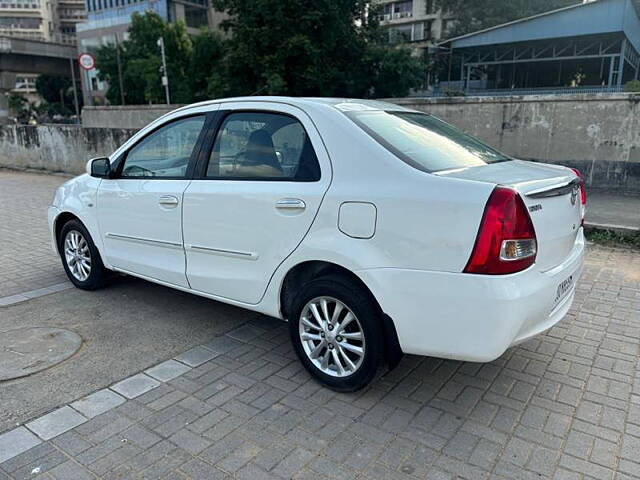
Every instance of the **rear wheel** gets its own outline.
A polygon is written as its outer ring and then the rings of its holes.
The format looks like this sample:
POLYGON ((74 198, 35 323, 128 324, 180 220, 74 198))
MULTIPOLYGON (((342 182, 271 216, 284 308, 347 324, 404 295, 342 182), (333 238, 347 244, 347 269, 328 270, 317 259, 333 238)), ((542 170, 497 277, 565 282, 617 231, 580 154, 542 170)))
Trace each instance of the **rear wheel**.
POLYGON ((61 229, 58 240, 58 247, 63 265, 66 273, 69 279, 76 287, 87 290, 91 290, 99 288, 104 285, 107 273, 97 249, 84 225, 79 220, 70 220, 61 229))
POLYGON ((370 294, 357 284, 340 276, 327 276, 312 281, 303 287, 295 299, 289 323, 291 339, 296 353, 307 370, 317 379, 328 387, 338 391, 355 391, 367 385, 375 375, 381 360, 383 350, 381 320, 379 310, 370 294))

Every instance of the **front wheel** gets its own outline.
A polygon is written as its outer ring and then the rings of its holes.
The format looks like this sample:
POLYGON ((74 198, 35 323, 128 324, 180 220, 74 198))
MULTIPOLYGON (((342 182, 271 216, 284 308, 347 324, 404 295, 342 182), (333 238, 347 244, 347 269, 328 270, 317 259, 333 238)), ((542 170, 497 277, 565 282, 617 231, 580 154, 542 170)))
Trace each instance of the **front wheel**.
POLYGON ((107 272, 102 262, 100 255, 87 230, 79 220, 69 220, 61 229, 58 240, 58 246, 64 269, 70 281, 78 288, 88 290, 93 290, 99 288, 104 284, 107 272))
POLYGON ((344 392, 359 390, 367 385, 375 375, 381 360, 383 350, 381 321, 379 309, 370 294, 354 282, 339 276, 328 276, 314 280, 303 287, 295 299, 289 323, 290 336, 296 353, 307 370, 319 381, 334 390, 344 392))

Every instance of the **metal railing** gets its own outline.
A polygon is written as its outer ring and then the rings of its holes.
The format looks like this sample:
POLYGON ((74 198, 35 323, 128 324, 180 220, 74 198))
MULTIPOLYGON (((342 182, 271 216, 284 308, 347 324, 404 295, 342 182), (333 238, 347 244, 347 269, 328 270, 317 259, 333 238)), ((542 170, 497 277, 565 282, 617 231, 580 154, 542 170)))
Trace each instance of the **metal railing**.
MULTIPOLYGON (((538 88, 492 89, 470 88, 463 89, 454 85, 449 85, 435 87, 429 96, 437 97, 454 96, 514 96, 559 94, 610 94, 624 92, 624 86, 595 86, 573 87, 546 87, 538 88)), ((424 96, 424 92, 421 92, 421 96, 424 96)))

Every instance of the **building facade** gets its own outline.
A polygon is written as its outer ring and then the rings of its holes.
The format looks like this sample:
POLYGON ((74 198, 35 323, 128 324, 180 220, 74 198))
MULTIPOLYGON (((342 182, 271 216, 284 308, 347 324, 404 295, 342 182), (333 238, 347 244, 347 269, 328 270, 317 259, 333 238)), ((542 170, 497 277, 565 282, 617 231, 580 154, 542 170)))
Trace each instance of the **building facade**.
POLYGON ((72 45, 76 43, 76 25, 85 20, 84 0, 0 0, 0 36, 4 36, 56 43, 62 43, 72 45))
MULTIPOLYGON (((40 45, 43 52, 47 50, 45 43, 62 44, 72 46, 76 44, 76 25, 85 19, 84 0, 0 0, 0 37, 6 38, 6 42, 11 43, 11 39, 37 42, 32 45, 40 45)), ((23 62, 19 64, 23 67, 16 71, 15 62, 10 62, 13 68, 9 69, 4 65, 0 70, 0 74, 4 79, 4 83, 10 81, 13 88, 8 88, 8 93, 21 95, 31 102, 38 102, 39 98, 36 93, 35 85, 36 79, 41 73, 51 73, 30 62, 23 62)), ((47 58, 42 53, 38 58, 47 58)), ((49 60, 43 60, 47 66, 49 60)), ((58 62, 52 58, 52 62, 58 62)))
MULTIPOLYGON (((201 28, 217 29, 224 18, 224 14, 216 11, 209 5, 209 0, 86 0, 87 20, 78 26, 78 52, 95 54, 99 47, 110 44, 115 44, 127 39, 132 14, 136 12, 142 14, 148 11, 154 11, 167 22, 183 21, 186 26, 188 34, 197 35, 201 28)), ((98 79, 98 71, 94 69, 83 74, 82 79, 84 101, 85 105, 105 104, 108 84, 98 79)))
POLYGON ((499 25, 444 41, 441 45, 446 51, 450 51, 456 74, 449 81, 440 83, 441 88, 469 95, 498 95, 559 93, 613 93, 624 91, 625 84, 640 77, 640 3, 636 0, 598 0, 577 4, 499 25))
POLYGON ((390 44, 406 44, 414 48, 417 54, 445 38, 453 20, 451 14, 445 14, 437 8, 435 0, 375 0, 380 6, 379 18, 381 25, 386 29, 390 44))

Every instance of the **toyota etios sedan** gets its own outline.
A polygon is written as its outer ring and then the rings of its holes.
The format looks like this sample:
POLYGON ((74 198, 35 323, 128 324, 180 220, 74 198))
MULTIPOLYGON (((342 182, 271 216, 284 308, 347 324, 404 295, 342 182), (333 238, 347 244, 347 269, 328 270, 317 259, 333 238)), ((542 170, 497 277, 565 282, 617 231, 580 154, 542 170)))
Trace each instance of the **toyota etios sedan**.
POLYGON ((495 360, 509 347, 534 337, 560 321, 569 309, 582 268, 585 245, 582 224, 586 200, 580 175, 568 168, 512 159, 432 116, 391 104, 364 100, 264 97, 247 97, 200 103, 170 112, 141 130, 109 157, 89 161, 86 173, 59 188, 49 210, 49 225, 67 275, 77 287, 90 290, 102 286, 109 270, 130 274, 157 283, 288 320, 292 344, 304 367, 321 382, 338 391, 355 391, 370 382, 382 360, 394 364, 405 353, 481 362, 495 360))

